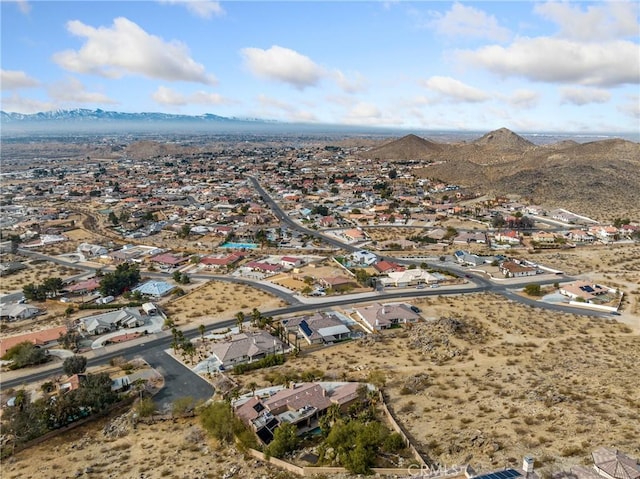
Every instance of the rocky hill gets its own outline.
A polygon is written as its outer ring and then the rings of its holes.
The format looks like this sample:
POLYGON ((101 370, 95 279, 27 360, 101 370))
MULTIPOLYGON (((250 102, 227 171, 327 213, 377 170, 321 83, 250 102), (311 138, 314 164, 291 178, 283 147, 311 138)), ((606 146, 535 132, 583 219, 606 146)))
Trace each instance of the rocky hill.
POLYGON ((428 160, 435 154, 443 151, 449 145, 443 145, 421 138, 413 134, 411 134, 369 150, 366 155, 370 158, 389 160, 428 160))
POLYGON ((389 142, 368 151, 366 155, 371 158, 394 160, 421 160, 426 166, 415 172, 420 176, 436 179, 492 194, 515 195, 528 198, 533 202, 551 207, 562 206, 602 220, 610 220, 617 216, 631 217, 640 220, 640 144, 620 139, 609 139, 581 144, 571 141, 539 146, 505 128, 501 128, 468 143, 450 144, 436 143, 411 135, 389 142))

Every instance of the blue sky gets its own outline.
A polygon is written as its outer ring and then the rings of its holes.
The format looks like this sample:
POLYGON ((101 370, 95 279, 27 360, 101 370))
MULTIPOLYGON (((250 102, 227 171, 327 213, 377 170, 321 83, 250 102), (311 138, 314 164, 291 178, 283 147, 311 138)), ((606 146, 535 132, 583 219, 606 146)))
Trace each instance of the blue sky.
POLYGON ((212 113, 224 116, 253 117, 286 121, 434 129, 488 130, 505 126, 515 131, 632 132, 640 131, 640 9, 637 2, 532 2, 286 1, 231 1, 225 2, 170 0, 146 1, 1 1, 1 109, 25 113, 74 108, 97 108, 129 112, 151 111, 190 114, 212 113))

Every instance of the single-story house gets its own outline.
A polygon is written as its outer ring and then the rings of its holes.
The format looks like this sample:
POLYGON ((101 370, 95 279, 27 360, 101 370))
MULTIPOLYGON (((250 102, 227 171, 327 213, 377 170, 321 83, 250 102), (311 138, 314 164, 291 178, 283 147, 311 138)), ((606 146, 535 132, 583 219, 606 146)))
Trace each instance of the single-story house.
POLYGON ((361 265, 371 265, 375 263, 378 259, 377 255, 368 251, 362 250, 354 252, 351 256, 354 262, 361 265))
POLYGON ((228 255, 220 257, 205 257, 200 259, 200 264, 208 268, 215 269, 226 268, 235 264, 239 261, 244 258, 244 254, 240 252, 235 252, 228 255))
POLYGON ((617 289, 585 281, 577 281, 572 283, 561 285, 559 289, 559 293, 564 295, 573 300, 581 300, 588 303, 593 302, 604 295, 608 294, 615 294, 617 289))
POLYGON ((93 292, 99 289, 100 285, 101 279, 97 277, 94 277, 65 287, 65 291, 74 294, 85 294, 93 292))
POLYGON ((500 232, 495 233, 494 238, 496 242, 506 243, 515 245, 516 244, 520 244, 520 236, 518 232, 513 230, 508 231, 500 232))
POLYGON ((319 344, 332 342, 347 339, 351 336, 351 331, 337 316, 331 313, 319 312, 312 315, 304 316, 283 320, 282 323, 288 331, 295 332, 306 340, 310 344, 319 344))
POLYGON ((409 305, 402 303, 390 303, 384 304, 379 303, 361 308, 356 308, 355 313, 360 318, 363 325, 368 331, 372 332, 390 328, 395 325, 402 324, 411 323, 419 321, 420 316, 411 309, 409 305))
POLYGON ((95 335, 103 334, 121 328, 131 328, 144 326, 145 322, 138 308, 125 307, 121 309, 91 316, 80 319, 81 328, 90 334, 95 335))
POLYGON ((403 271, 392 272, 388 273, 387 277, 381 277, 378 281, 385 286, 403 287, 414 286, 420 284, 436 284, 442 278, 419 268, 417 269, 410 269, 403 271))
POLYGON ((86 243, 81 243, 77 248, 77 252, 87 256, 97 256, 106 255, 108 252, 107 248, 103 247, 103 246, 86 243))
POLYGON ((373 266, 379 273, 386 274, 396 272, 400 272, 405 271, 405 267, 399 264, 385 260, 383 260, 375 263, 373 266))
POLYGON ((29 304, 9 303, 2 303, 0 306, 0 319, 12 321, 28 319, 43 313, 41 309, 29 304))
POLYGON ((513 261, 504 261, 500 266, 500 270, 505 277, 509 278, 520 277, 533 276, 537 274, 536 268, 531 267, 520 264, 513 261))
POLYGON ((249 363, 261 359, 270 354, 286 352, 286 346, 277 338, 264 331, 250 332, 233 335, 230 339, 216 343, 211 346, 211 352, 226 369, 242 363, 249 363))
POLYGON ((350 288, 354 288, 359 287, 355 279, 341 276, 336 276, 334 277, 327 277, 319 278, 318 281, 322 287, 328 289, 332 289, 335 291, 343 291, 350 288))
POLYGON ((138 291, 142 294, 158 298, 162 297, 168 294, 176 288, 176 286, 163 281, 150 280, 137 287, 132 290, 134 292, 138 291))
POLYGON ((160 267, 167 268, 175 268, 185 263, 190 259, 187 257, 183 257, 175 255, 171 253, 165 253, 158 255, 154 256, 149 260, 152 262, 160 265, 160 267))
POLYGON ((30 342, 38 347, 46 347, 55 345, 58 343, 59 337, 67 332, 67 326, 60 326, 57 327, 20 335, 3 338, 0 338, 0 357, 4 355, 10 348, 22 342, 30 342))

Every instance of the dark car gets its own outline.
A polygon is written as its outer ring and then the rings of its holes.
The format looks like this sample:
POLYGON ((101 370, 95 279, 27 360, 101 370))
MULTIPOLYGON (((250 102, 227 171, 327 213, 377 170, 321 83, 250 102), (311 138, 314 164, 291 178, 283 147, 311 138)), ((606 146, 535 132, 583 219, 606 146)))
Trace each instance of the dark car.
POLYGON ((416 306, 410 306, 410 309, 415 313, 419 313, 422 311, 416 306))

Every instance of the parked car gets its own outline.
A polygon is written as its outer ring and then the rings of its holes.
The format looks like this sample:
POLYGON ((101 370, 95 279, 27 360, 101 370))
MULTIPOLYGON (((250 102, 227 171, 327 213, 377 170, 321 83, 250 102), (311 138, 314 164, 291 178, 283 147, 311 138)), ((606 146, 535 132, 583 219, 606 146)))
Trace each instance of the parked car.
POLYGON ((410 306, 410 309, 415 313, 419 313, 422 311, 416 306, 412 306, 414 305, 410 306))

